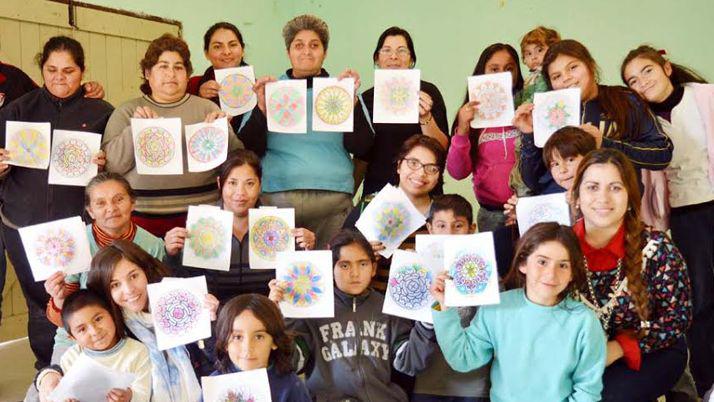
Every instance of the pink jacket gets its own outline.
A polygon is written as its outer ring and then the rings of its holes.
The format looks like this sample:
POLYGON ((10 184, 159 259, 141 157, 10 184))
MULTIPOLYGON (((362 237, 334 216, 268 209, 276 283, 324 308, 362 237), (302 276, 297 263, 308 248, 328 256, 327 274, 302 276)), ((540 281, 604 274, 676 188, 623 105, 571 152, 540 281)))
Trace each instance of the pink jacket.
MULTIPOLYGON (((669 195, 664 170, 656 171, 642 170, 642 180, 644 187, 642 202, 642 221, 656 229, 664 231, 669 228, 669 218, 670 208, 668 200, 669 195)), ((707 138, 707 151, 709 162, 709 176, 712 186, 714 186, 714 84, 708 84, 688 83, 694 90, 699 113, 702 119, 707 138)))
POLYGON ((466 178, 469 174, 473 174, 473 186, 475 195, 479 203, 494 207, 501 207, 510 197, 513 193, 509 185, 509 175, 515 163, 514 144, 518 132, 514 127, 485 128, 479 135, 477 157, 473 162, 471 155, 471 149, 472 145, 468 135, 456 135, 452 136, 447 158, 447 170, 454 179, 459 180, 466 178))

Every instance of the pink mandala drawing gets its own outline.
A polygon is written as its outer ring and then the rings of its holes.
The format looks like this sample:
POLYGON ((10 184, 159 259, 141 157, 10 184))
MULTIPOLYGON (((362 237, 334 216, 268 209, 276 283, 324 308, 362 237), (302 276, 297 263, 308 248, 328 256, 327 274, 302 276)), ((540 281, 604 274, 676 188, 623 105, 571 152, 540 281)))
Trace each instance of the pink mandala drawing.
POLYGON ((492 273, 492 268, 488 262, 478 254, 473 252, 461 252, 452 263, 450 270, 450 274, 453 278, 453 282, 456 288, 461 294, 468 295, 478 294, 483 292, 487 288, 490 277, 492 273))
POLYGON ((429 301, 429 290, 432 280, 432 275, 429 269, 420 264, 414 263, 397 268, 396 272, 389 280, 389 294, 393 301, 399 306, 408 310, 416 310, 425 307, 429 301))
POLYGON ((499 117, 510 107, 509 102, 509 98, 504 87, 498 83, 490 81, 486 81, 475 87, 472 93, 472 98, 480 102, 478 107, 477 114, 481 120, 493 120, 499 117))
POLYGON ((283 251, 287 250, 290 240, 290 230, 288 225, 283 219, 272 216, 266 216, 257 220, 250 230, 250 246, 257 255, 266 260, 274 260, 277 252, 283 251))
POLYGON ((299 90, 291 87, 281 87, 271 94, 268 104, 268 113, 273 121, 283 127, 292 127, 302 122, 305 112, 305 100, 299 90))
POLYGON ((195 132, 190 138, 188 144, 188 151, 193 158, 198 161, 204 163, 211 162, 217 158, 227 146, 227 142, 225 136, 225 132, 215 127, 203 127, 195 132))
POLYGON ((322 288, 322 276, 309 260, 300 262, 295 262, 290 265, 287 275, 284 275, 282 279, 287 282, 287 286, 285 290, 285 300, 297 307, 307 307, 316 303, 323 294, 322 288))
POLYGON ((138 153, 139 157, 144 164, 150 167, 161 167, 166 165, 174 157, 176 144, 170 132, 164 128, 158 127, 149 127, 140 132, 137 139, 138 153))
POLYGON ((72 178, 81 176, 88 171, 92 156, 89 147, 81 140, 72 138, 63 141, 56 146, 56 151, 52 157, 53 161, 58 172, 63 176, 72 178))
POLYGON ((418 100, 418 92, 411 86, 411 81, 403 77, 391 77, 382 88, 380 95, 384 107, 390 112, 396 115, 402 115, 410 111, 418 100))
POLYGON ((566 125, 567 120, 571 115, 564 101, 559 100, 554 102, 549 106, 547 107, 545 119, 549 128, 554 129, 558 129, 566 125))
POLYGON ((74 238, 67 230, 60 228, 53 228, 38 236, 35 242, 35 252, 38 259, 43 265, 53 267, 67 267, 72 261, 76 253, 76 243, 74 238))
POLYGON ((248 104, 253 96, 253 83, 247 76, 240 74, 232 74, 225 77, 220 84, 219 96, 223 103, 232 108, 240 108, 248 104))
POLYGON ((256 400, 254 396, 247 390, 243 389, 229 389, 224 392, 221 395, 215 402, 255 402, 256 400))
POLYGON ((199 318, 202 304, 192 293, 181 289, 174 289, 161 296, 158 302, 154 317, 155 323, 167 334, 177 335, 190 330, 195 326, 199 318))

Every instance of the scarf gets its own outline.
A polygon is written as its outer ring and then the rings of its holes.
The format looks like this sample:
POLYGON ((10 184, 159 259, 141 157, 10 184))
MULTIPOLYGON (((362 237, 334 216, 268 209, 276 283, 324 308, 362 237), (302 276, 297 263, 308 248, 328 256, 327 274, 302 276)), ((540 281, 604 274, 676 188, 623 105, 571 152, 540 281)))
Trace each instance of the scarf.
POLYGON ((124 319, 127 326, 136 337, 148 348, 152 365, 152 402, 200 402, 202 398, 201 389, 192 366, 188 352, 184 346, 179 346, 159 352, 151 314, 142 312, 138 313, 123 310, 124 319))
POLYGON ((95 240, 97 244, 100 249, 105 247, 112 243, 115 240, 127 240, 133 242, 137 230, 137 226, 132 221, 130 228, 128 232, 116 238, 111 237, 110 235, 100 229, 96 224, 97 223, 92 223, 92 233, 95 240))

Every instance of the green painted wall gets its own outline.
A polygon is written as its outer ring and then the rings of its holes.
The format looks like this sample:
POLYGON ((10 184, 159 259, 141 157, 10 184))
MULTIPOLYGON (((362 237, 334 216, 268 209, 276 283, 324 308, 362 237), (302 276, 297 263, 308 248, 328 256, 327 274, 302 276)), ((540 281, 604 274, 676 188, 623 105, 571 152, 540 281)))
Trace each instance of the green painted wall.
MULTIPOLYGON (((330 25, 331 37, 325 68, 334 74, 348 66, 361 72, 364 90, 372 85, 372 53, 379 34, 387 27, 397 25, 409 30, 414 39, 418 58, 417 67, 421 69, 423 79, 436 83, 445 97, 450 118, 454 116, 465 93, 465 77, 470 74, 482 49, 494 42, 507 42, 518 48, 521 36, 533 27, 540 24, 556 28, 564 38, 578 39, 587 46, 602 69, 602 82, 619 84, 619 65, 628 50, 644 42, 666 49, 671 59, 696 69, 710 80, 714 80, 714 25, 711 21, 714 16, 714 3, 710 0, 690 0, 679 2, 664 0, 610 0, 588 1, 546 0, 418 0, 406 1, 384 0, 254 0, 84 0, 90 3, 160 16, 182 21, 184 36, 191 48, 195 70, 201 71, 209 66, 202 54, 202 36, 207 27, 220 20, 230 21, 240 28, 247 44, 246 60, 255 66, 257 75, 278 75, 289 66, 280 32, 284 23, 295 15, 313 13, 323 18, 330 25)), ((456 183, 447 179, 447 191, 458 192, 474 200, 469 180, 456 183)))

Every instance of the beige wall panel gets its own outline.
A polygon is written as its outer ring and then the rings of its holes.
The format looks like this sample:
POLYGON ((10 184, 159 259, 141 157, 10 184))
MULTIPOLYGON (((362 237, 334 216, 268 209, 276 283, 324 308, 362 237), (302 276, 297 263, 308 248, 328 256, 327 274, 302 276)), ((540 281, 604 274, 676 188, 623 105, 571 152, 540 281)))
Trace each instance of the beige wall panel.
POLYGON ((39 68, 35 63, 35 58, 39 50, 39 25, 34 23, 29 23, 25 22, 20 25, 20 34, 19 41, 21 44, 21 57, 18 66, 36 82, 41 83, 41 76, 39 68))
POLYGON ((21 44, 19 40, 20 22, 15 20, 4 18, 0 18, 0 60, 15 65, 20 65, 22 50, 21 44))
POLYGON ((91 50, 87 57, 87 68, 92 80, 100 82, 105 86, 105 92, 107 87, 107 67, 108 63, 107 59, 106 42, 106 38, 104 35, 93 33, 88 33, 88 42, 91 50))

